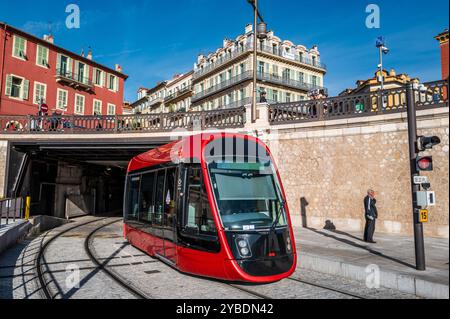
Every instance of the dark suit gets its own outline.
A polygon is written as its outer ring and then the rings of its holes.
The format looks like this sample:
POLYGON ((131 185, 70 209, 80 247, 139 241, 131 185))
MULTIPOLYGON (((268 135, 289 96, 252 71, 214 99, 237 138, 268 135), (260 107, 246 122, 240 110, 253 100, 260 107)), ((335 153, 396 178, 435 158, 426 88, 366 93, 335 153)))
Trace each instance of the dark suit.
POLYGON ((366 224, 364 234, 364 241, 368 242, 372 242, 373 241, 373 237, 375 230, 376 220, 378 217, 378 213, 376 205, 376 199, 373 199, 368 196, 364 199, 365 216, 366 222, 366 224))

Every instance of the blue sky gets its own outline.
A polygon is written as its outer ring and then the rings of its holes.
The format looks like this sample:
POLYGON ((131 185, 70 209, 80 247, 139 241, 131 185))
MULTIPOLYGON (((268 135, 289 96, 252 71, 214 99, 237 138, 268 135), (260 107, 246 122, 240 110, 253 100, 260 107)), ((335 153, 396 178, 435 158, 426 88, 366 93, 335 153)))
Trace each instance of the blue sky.
MULTIPOLYGON (((48 32, 48 26, 51 21, 56 44, 78 53, 91 46, 94 52, 94 60, 109 66, 119 63, 130 77, 126 84, 125 99, 134 101, 138 87, 151 87, 158 81, 171 78, 174 74, 187 71, 192 68, 198 54, 213 51, 222 44, 224 37, 234 38, 243 32, 245 24, 252 21, 252 11, 246 0, 177 0, 121 1, 117 0, 101 1, 74 0, 70 1, 41 0, 38 7, 35 1, 24 0, 20 1, 0 0, 0 20, 39 36, 48 32), (81 12, 81 28, 68 30, 65 26, 66 6, 71 3, 79 5, 81 12)), ((433 37, 448 27, 449 0, 416 1, 396 0, 348 0, 344 1, 260 0, 261 11, 269 27, 281 38, 310 47, 317 44, 321 53, 322 61, 328 65, 328 73, 325 78, 325 85, 333 96, 348 87, 353 87, 358 79, 366 79, 373 76, 378 62, 378 53, 374 46, 376 37, 384 35, 391 52, 385 59, 385 67, 395 69, 426 81, 440 79, 440 55, 438 43, 433 37), (368 29, 365 25, 366 16, 365 9, 372 2, 381 8, 381 29, 368 29)))

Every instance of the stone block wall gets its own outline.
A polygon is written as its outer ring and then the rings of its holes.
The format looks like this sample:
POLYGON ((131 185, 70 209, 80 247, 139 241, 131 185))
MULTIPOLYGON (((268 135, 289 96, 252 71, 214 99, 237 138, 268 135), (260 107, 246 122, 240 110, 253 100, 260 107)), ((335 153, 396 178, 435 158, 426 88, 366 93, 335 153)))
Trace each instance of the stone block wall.
MULTIPOLYGON (((375 116, 373 122, 363 126, 359 123, 317 128, 313 126, 278 131, 278 140, 270 141, 270 147, 276 150, 277 164, 281 174, 295 226, 306 225, 313 228, 323 228, 327 221, 331 221, 339 230, 362 231, 365 223, 363 200, 369 187, 378 192, 379 221, 377 231, 402 234, 412 234, 412 208, 407 126, 404 118, 399 118, 381 121, 375 116)), ((429 176, 433 190, 437 193, 437 206, 430 209, 430 222, 424 225, 425 235, 449 238, 449 143, 448 112, 437 116, 429 114, 418 121, 419 135, 438 135, 443 142, 430 152, 434 160, 434 171, 423 175, 429 176)))

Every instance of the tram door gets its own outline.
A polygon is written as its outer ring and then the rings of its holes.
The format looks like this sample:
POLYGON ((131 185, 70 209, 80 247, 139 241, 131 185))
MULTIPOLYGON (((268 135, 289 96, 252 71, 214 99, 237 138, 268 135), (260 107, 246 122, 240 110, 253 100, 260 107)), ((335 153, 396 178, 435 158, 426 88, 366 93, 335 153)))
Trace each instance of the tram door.
POLYGON ((169 168, 166 172, 166 176, 164 197, 165 201, 164 206, 163 227, 164 245, 164 257, 175 264, 176 264, 177 260, 176 235, 175 231, 176 213, 176 195, 177 187, 176 189, 177 172, 177 168, 169 168))

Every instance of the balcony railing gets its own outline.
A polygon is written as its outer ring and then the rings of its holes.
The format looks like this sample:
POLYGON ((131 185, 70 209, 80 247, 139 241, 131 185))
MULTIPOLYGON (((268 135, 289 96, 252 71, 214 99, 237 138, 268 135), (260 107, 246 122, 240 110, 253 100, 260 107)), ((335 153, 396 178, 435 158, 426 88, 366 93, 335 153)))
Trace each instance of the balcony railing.
POLYGON ((304 64, 310 66, 311 66, 325 70, 327 70, 327 66, 323 63, 316 59, 312 59, 304 57, 295 52, 293 53, 287 52, 281 47, 277 47, 263 46, 259 45, 258 47, 258 51, 261 52, 267 53, 281 57, 304 64))
POLYGON ((168 102, 173 100, 181 96, 182 96, 187 93, 192 91, 192 86, 187 86, 189 87, 182 88, 182 89, 175 92, 164 98, 164 102, 168 102))
POLYGON ((328 91, 327 89, 315 84, 312 84, 277 75, 266 73, 258 72, 258 80, 278 84, 296 89, 301 89, 309 92, 313 90, 322 89, 327 93, 328 91))
POLYGON ((207 89, 197 93, 192 97, 192 102, 195 102, 201 99, 216 93, 239 83, 246 80, 251 79, 253 75, 252 71, 247 71, 243 73, 242 73, 231 78, 223 81, 207 89))
POLYGON ((72 115, 62 116, 0 116, 0 134, 89 134, 96 133, 103 134, 108 133, 149 132, 168 132, 172 130, 181 128, 186 129, 202 129, 214 127, 223 129, 228 128, 237 128, 244 127, 245 121, 245 107, 241 107, 203 112, 187 112, 129 115, 103 116, 76 116, 72 115))
MULTIPOLYGON (((282 124, 332 120, 337 119, 368 116, 393 113, 406 111, 407 107, 406 100, 406 87, 401 87, 375 92, 363 93, 317 100, 311 100, 289 103, 285 103, 270 105, 269 110, 269 121, 271 125, 278 125, 282 124)), ((417 110, 431 108, 448 107, 448 81, 437 81, 424 84, 422 89, 415 91, 415 102, 417 110)))
POLYGON ((61 80, 64 80, 70 83, 75 83, 73 84, 81 85, 88 88, 92 88, 94 86, 92 81, 87 77, 84 77, 78 74, 71 72, 61 70, 57 70, 56 73, 56 77, 61 80))
MULTIPOLYGON (((274 84, 287 86, 291 88, 304 90, 308 92, 312 90, 323 89, 326 91, 328 90, 320 86, 299 81, 267 73, 258 72, 257 77, 258 81, 269 82, 274 84)), ((247 71, 229 79, 223 81, 203 91, 196 93, 192 98, 192 102, 196 102, 209 96, 226 89, 239 83, 253 78, 253 71, 247 71)))
MULTIPOLYGON (((315 67, 327 71, 327 65, 317 60, 312 59, 308 58, 302 56, 297 53, 288 53, 280 47, 275 48, 267 46, 258 45, 257 51, 267 53, 281 57, 289 60, 298 62, 306 65, 315 67)), ((238 57, 247 52, 251 52, 253 49, 253 44, 248 44, 244 46, 236 48, 231 54, 227 54, 217 59, 214 63, 210 63, 205 66, 194 71, 193 79, 195 80, 205 75, 219 67, 238 57)))

